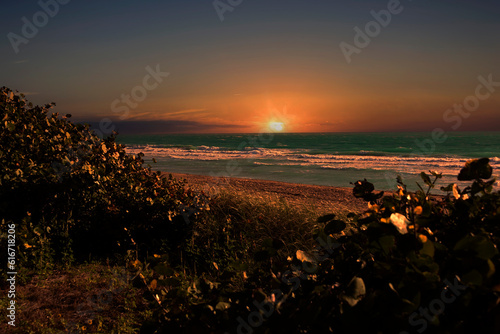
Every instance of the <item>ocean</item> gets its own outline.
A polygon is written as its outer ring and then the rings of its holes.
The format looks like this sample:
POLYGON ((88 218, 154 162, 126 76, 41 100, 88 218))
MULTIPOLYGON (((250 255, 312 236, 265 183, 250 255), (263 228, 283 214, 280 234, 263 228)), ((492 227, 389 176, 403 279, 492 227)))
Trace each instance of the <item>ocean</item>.
MULTIPOLYGON (((456 176, 467 160, 474 158, 488 157, 493 168, 493 173, 498 179, 500 167, 500 132, 465 132, 461 133, 448 133, 443 136, 433 138, 431 133, 305 133, 241 134, 179 134, 157 135, 118 135, 118 142, 126 145, 126 151, 131 154, 144 153, 146 162, 151 165, 153 169, 168 172, 259 179, 328 186, 351 187, 350 182, 365 179, 373 183, 378 190, 394 190, 396 186, 396 176, 400 174, 410 189, 416 190, 420 172, 433 170, 444 174, 438 185, 442 186, 452 183, 464 184, 457 181, 456 176)), ((500 186, 498 181, 494 187, 500 186)))

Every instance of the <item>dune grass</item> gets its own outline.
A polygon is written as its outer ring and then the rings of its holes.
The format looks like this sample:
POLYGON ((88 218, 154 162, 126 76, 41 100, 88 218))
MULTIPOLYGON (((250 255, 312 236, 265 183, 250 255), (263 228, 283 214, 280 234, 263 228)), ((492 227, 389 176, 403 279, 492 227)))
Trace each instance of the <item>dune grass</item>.
MULTIPOLYGON (((19 284, 16 300, 18 304, 17 318, 19 320, 14 331, 3 322, 0 326, 0 331, 18 333, 138 333, 141 327, 151 319, 154 301, 147 288, 126 263, 116 263, 111 266, 101 261, 64 267, 56 266, 36 275, 26 272, 20 280, 25 281, 19 284)), ((191 248, 191 259, 197 263, 185 263, 186 267, 197 267, 199 272, 211 272, 216 276, 218 270, 227 265, 236 258, 248 263, 253 261, 253 257, 267 240, 273 240, 283 246, 280 252, 284 257, 300 249, 310 249, 316 246, 311 234, 318 214, 313 208, 294 206, 274 195, 250 196, 231 190, 223 190, 210 199, 210 210, 202 214, 193 225, 193 234, 188 242, 198 247, 191 248), (218 268, 213 267, 211 259, 216 259, 218 268), (198 262, 196 258, 204 258, 198 262)), ((8 304, 7 294, 3 290, 0 302, 2 309, 8 304)))

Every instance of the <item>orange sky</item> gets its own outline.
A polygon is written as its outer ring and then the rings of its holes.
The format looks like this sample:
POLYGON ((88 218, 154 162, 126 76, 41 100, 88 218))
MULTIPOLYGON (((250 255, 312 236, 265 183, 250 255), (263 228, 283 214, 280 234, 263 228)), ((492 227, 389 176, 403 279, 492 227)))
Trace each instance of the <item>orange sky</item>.
MULTIPOLYGON (((229 11, 222 22, 210 2, 192 1, 173 5, 168 3, 124 1, 117 7, 110 2, 101 3, 99 12, 89 3, 69 3, 36 37, 21 45, 17 54, 7 38, 0 44, 3 85, 27 93, 29 100, 39 104, 57 101, 56 112, 71 113, 76 121, 97 122, 108 117, 115 123, 156 122, 155 131, 176 132, 264 132, 271 121, 283 122, 286 132, 375 131, 432 131, 435 127, 449 128, 458 121, 446 122, 443 117, 447 110, 475 93, 479 76, 492 75, 494 82, 500 82, 498 59, 500 52, 500 4, 489 1, 451 3, 443 2, 406 2, 399 14, 393 15, 389 23, 348 61, 340 46, 344 43, 356 45, 356 27, 362 29, 375 18, 372 13, 387 10, 387 1, 321 2, 288 1, 286 5, 260 1, 242 5, 229 11), (134 92, 145 94, 131 107, 119 99, 134 92), (150 75, 157 67, 161 73, 170 73, 157 81, 150 75), (127 109, 126 117, 111 106, 118 100, 117 106, 127 109)), ((481 102, 477 109, 462 121, 457 130, 497 130, 500 118, 500 87, 496 86, 491 96, 481 102)), ((20 17, 38 9, 11 3, 8 15, 2 14, 4 30, 20 33, 20 17)), ((135 127, 136 132, 148 132, 146 128, 135 127)))

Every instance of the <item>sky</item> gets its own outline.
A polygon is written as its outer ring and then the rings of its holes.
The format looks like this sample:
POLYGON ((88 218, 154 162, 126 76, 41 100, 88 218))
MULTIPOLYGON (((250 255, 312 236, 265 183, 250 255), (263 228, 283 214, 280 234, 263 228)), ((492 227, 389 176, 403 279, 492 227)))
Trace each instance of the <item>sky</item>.
POLYGON ((432 131, 438 127, 448 131, 498 131, 500 123, 500 4, 497 0, 464 1, 408 0, 372 1, 282 0, 183 0, 175 1, 131 0, 111 1, 79 0, 23 0, 4 3, 0 15, 0 84, 24 93, 29 100, 37 104, 56 102, 55 112, 73 115, 73 120, 130 133, 254 133, 263 131, 318 132, 432 131))

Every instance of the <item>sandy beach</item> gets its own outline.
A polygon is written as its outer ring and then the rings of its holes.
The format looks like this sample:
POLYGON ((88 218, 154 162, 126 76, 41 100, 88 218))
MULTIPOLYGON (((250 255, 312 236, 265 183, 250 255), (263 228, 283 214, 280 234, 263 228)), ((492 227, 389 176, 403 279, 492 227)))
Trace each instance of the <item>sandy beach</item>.
POLYGON ((362 212, 366 209, 367 205, 363 200, 355 198, 352 193, 352 188, 309 185, 283 182, 242 178, 220 178, 202 175, 171 173, 165 173, 170 174, 177 179, 186 180, 187 184, 195 189, 200 189, 205 191, 209 191, 217 187, 224 189, 235 191, 240 194, 266 197, 267 196, 276 196, 286 201, 292 205, 305 206, 316 210, 320 213, 358 212, 362 212))

